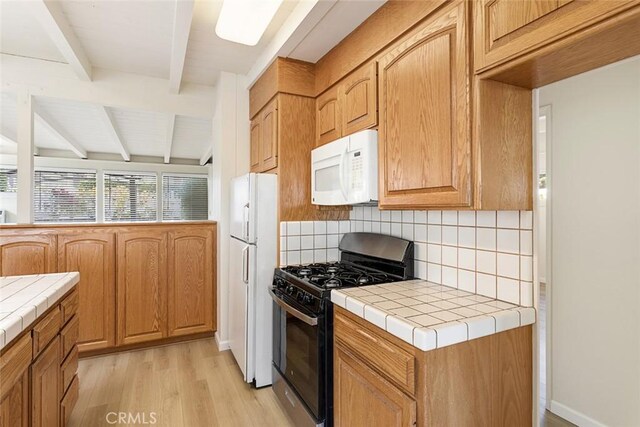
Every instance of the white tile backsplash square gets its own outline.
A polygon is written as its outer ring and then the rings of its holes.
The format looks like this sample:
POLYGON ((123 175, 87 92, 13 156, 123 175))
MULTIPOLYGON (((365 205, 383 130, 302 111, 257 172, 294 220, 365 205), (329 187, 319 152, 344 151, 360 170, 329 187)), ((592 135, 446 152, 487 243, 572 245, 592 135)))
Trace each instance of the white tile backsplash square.
POLYGON ((442 224, 445 225, 458 225, 458 211, 442 211, 442 224))
POLYGON ((447 245, 454 246, 458 246, 458 228, 451 226, 442 226, 442 244, 447 245))
POLYGON ((427 260, 430 264, 431 263, 441 264, 442 259, 441 258, 442 246, 440 245, 432 244, 428 244, 427 247, 427 260))
POLYGON ((303 235, 313 235, 314 233, 314 225, 313 221, 304 221, 300 222, 300 234, 303 235))
POLYGON ((458 227, 458 246, 462 247, 471 248, 476 248, 476 228, 472 227, 458 227))
POLYGON ((350 231, 350 221, 346 220, 341 220, 339 223, 339 232, 342 233, 346 233, 350 231))
POLYGON ((413 223, 403 223, 402 226, 402 238, 408 240, 413 241, 414 239, 414 227, 413 223))
POLYGON ((380 210, 381 218, 380 220, 384 222, 390 222, 391 220, 391 211, 387 210, 382 210, 381 212, 380 210))
POLYGON ((458 214, 458 225, 463 226, 468 226, 475 227, 476 225, 476 212, 474 211, 459 211, 458 214))
POLYGON ((402 222, 402 211, 397 210, 393 210, 392 212, 391 210, 391 222, 402 222))
POLYGON ((516 304, 520 304, 520 290, 519 281, 511 279, 502 277, 497 277, 497 298, 501 300, 516 304))
POLYGON ((442 227, 438 225, 429 225, 427 231, 427 242, 432 243, 441 243, 442 241, 442 227))
POLYGON ((442 211, 436 210, 432 211, 427 211, 427 223, 429 224, 433 224, 437 225, 442 224, 442 211))
POLYGON ((427 226, 424 224, 415 224, 414 227, 414 238, 416 242, 426 242, 427 240, 427 226))
POLYGON ((339 221, 327 221, 327 222, 326 228, 327 234, 338 234, 339 232, 339 221))
POLYGON ((518 229, 520 225, 519 211, 497 211, 497 228, 505 228, 518 229))
POLYGON ((300 237, 300 247, 298 248, 291 248, 294 249, 300 249, 304 250, 313 249, 314 245, 314 236, 312 235, 305 235, 300 237))
POLYGON ((520 253, 523 255, 533 255, 533 235, 532 231, 520 231, 520 253))
POLYGON ((519 256, 517 255, 498 253, 497 256, 497 275, 509 278, 515 279, 519 279, 519 256))
POLYGON ((503 229, 497 229, 497 250, 500 252, 504 252, 516 254, 519 253, 520 248, 519 243, 519 230, 503 229))
POLYGON ((441 272, 442 268, 443 267, 439 264, 427 263, 427 280, 432 282, 434 283, 441 284, 442 280, 441 272))
POLYGON ((478 294, 484 295, 493 298, 495 298, 497 294, 497 277, 494 275, 481 273, 477 273, 476 278, 476 285, 478 294))
POLYGON ((402 223, 391 222, 391 235, 395 237, 402 237, 402 223))
POLYGON ((291 221, 293 222, 288 222, 286 227, 287 229, 287 235, 290 236, 296 235, 300 235, 300 222, 298 221, 291 221))
POLYGON ((533 281, 533 258, 530 256, 520 256, 520 279, 526 281, 533 281))
POLYGON ((417 210, 419 211, 414 211, 414 223, 417 224, 426 224, 427 222, 427 212, 429 211, 423 211, 417 210))
POLYGON ((312 250, 302 250, 301 253, 301 264, 306 264, 313 263, 314 261, 314 251, 312 250))
POLYGON ((476 245, 477 249, 487 250, 491 251, 495 251, 497 247, 496 238, 496 228, 476 228, 477 240, 476 245))
POLYGON ((531 211, 520 211, 520 228, 522 229, 531 230, 533 227, 533 212, 531 211))
POLYGON ((458 266, 458 248, 451 246, 442 246, 442 264, 447 266, 456 267, 458 266))
POLYGON ((460 248, 458 250, 458 264, 459 268, 470 270, 475 270, 476 266, 476 252, 474 249, 460 248))
POLYGON ((476 253, 477 267, 477 271, 483 273, 495 275, 496 273, 496 252, 484 251, 478 250, 476 253))
POLYGON ((287 239, 287 250, 299 250, 301 247, 301 243, 300 236, 294 235, 296 236, 288 236, 287 239))
POLYGON ((476 272, 467 270, 460 269, 458 272, 458 289, 469 292, 476 292, 476 272))
POLYGON ((314 224, 314 233, 315 235, 322 234, 326 234, 327 232, 327 222, 325 221, 315 221, 314 224))
POLYGON ((496 211, 478 211, 476 214, 476 225, 479 227, 483 227, 496 228, 496 211))
POLYGON ((404 210, 406 211, 402 211, 402 222, 405 223, 409 223, 413 224, 414 222, 414 211, 410 210, 404 210))

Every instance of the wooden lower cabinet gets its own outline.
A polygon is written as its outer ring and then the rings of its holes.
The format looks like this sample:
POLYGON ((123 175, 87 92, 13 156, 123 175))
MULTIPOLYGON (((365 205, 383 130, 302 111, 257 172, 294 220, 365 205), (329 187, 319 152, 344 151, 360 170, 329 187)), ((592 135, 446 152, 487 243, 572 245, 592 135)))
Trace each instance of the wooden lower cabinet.
POLYGON ((27 369, 0 400, 0 427, 27 427, 29 419, 29 373, 27 369))
POLYGON ((80 281, 77 286, 78 290, 78 315, 81 320, 79 326, 79 347, 81 351, 103 349, 115 346, 115 232, 92 232, 81 229, 58 235, 58 271, 78 271, 80 275, 80 281))
POLYGON ((168 239, 166 231, 148 230, 146 231, 135 231, 119 233, 117 237, 117 263, 118 267, 117 280, 117 345, 133 344, 161 339, 167 336, 167 243, 168 239))
POLYGON ((53 273, 56 271, 56 236, 53 234, 17 234, 13 235, 3 231, 0 235, 0 276, 8 276, 53 273))
POLYGON ((365 364, 352 356, 340 346, 336 346, 334 360, 334 406, 335 426, 340 427, 365 426, 372 427, 409 427, 416 424, 416 402, 365 364))
POLYGON ((465 427, 488 426, 531 426, 533 409, 532 381, 533 369, 532 327, 526 326, 449 346, 428 351, 422 351, 340 307, 335 307, 334 316, 334 422, 336 426, 410 426, 433 427, 448 426, 465 427))
POLYGON ((215 270, 213 265, 215 236, 211 227, 169 232, 168 295, 168 336, 177 336, 210 331, 214 329, 214 320, 213 316, 215 303, 213 289, 215 270))
POLYGON ((31 369, 31 426, 36 427, 57 426, 59 422, 60 400, 60 381, 61 377, 60 366, 60 358, 61 350, 60 338, 57 336, 32 364, 31 369))

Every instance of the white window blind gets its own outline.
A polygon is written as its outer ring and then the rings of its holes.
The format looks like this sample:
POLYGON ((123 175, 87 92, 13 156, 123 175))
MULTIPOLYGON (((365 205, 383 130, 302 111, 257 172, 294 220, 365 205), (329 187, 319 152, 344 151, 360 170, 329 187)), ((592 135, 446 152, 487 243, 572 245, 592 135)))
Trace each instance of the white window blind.
POLYGON ((0 168, 0 192, 12 193, 16 193, 17 179, 17 169, 5 168, 0 168))
POLYGON ((142 174, 118 172, 104 172, 104 203, 105 213, 104 222, 133 221, 157 221, 157 199, 156 178, 156 174, 142 174))
POLYGON ((162 217, 164 221, 179 220, 208 220, 208 180, 207 176, 196 176, 174 175, 164 174, 162 183, 163 187, 163 208, 162 217))
POLYGON ((36 223, 51 222, 96 222, 96 172, 88 172, 58 171, 36 170, 34 174, 34 193, 33 197, 34 207, 34 219, 36 223))

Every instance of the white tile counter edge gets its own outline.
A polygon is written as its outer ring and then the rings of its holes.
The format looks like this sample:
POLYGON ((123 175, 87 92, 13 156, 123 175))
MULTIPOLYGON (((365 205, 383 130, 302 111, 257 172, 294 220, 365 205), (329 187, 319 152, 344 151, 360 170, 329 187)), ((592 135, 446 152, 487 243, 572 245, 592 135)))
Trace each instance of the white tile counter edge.
POLYGON ((365 302, 356 297, 348 295, 338 290, 331 290, 331 301, 335 304, 364 319, 419 349, 425 351, 444 347, 535 323, 536 317, 536 310, 531 307, 515 307, 494 312, 447 322, 443 322, 429 327, 424 327, 416 324, 399 315, 388 312, 365 302))
POLYGON ((62 297, 79 282, 79 272, 43 274, 41 275, 0 277, 0 349, 10 344, 20 333, 26 329, 45 313, 49 308, 59 303, 62 297), (15 284, 20 279, 22 288, 16 291, 12 295, 8 295, 6 290, 11 284, 15 284))

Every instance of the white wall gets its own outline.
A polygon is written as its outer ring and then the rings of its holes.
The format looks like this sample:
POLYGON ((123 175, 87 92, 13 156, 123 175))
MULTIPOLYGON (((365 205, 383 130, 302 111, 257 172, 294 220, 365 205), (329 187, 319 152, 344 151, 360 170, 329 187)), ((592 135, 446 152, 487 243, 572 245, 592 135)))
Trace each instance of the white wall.
POLYGON ((551 240, 548 247, 552 254, 548 280, 551 298, 551 410, 579 425, 640 426, 640 56, 632 59, 540 88, 540 105, 551 105, 552 114, 551 137, 547 167, 550 179, 549 192, 551 240))
POLYGON ((229 250, 229 193, 230 181, 233 177, 249 172, 249 95, 244 77, 222 71, 216 86, 213 123, 213 145, 212 184, 212 219, 218 221, 217 274, 217 326, 216 339, 220 349, 228 349, 228 282, 229 250))

